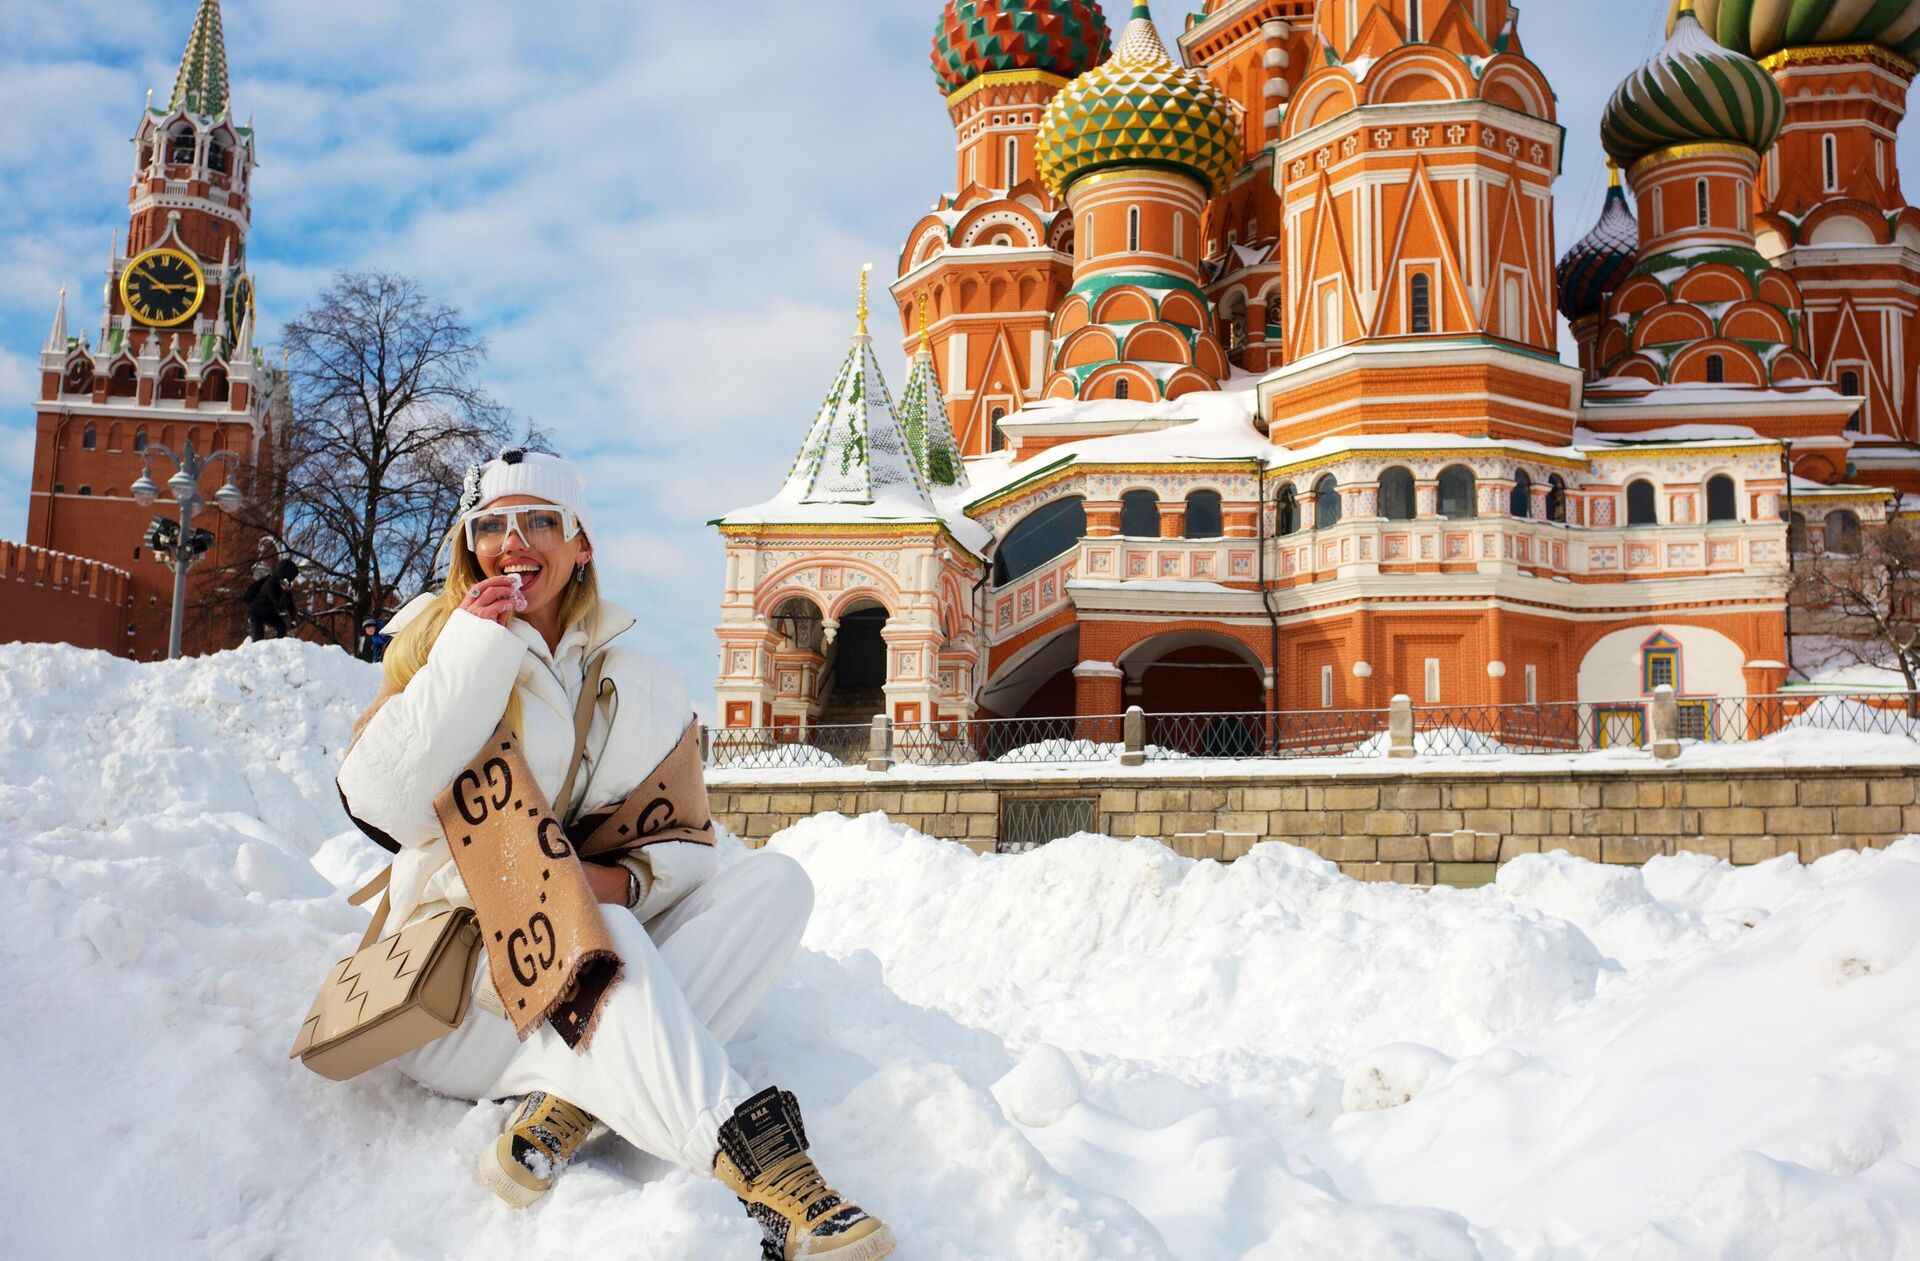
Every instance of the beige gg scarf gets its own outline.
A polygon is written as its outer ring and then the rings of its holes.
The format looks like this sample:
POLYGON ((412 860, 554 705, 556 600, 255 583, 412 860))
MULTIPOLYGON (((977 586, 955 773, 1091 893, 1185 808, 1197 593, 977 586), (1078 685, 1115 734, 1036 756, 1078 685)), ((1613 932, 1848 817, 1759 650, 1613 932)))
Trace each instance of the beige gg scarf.
POLYGON ((711 844, 713 835, 696 733, 690 724, 673 750, 612 813, 600 817, 576 848, 535 782, 513 735, 503 720, 471 763, 433 804, 478 917, 490 975, 507 1014, 522 1040, 543 1020, 578 1052, 589 1044, 608 990, 621 977, 621 966, 579 858, 606 858, 670 839, 711 844))

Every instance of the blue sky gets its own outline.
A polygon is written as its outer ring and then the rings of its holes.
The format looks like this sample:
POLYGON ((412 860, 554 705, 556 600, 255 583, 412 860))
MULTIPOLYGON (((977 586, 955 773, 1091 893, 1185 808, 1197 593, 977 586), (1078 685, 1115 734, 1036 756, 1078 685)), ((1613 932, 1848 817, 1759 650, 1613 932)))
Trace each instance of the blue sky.
MULTIPOLYGON (((463 310, 491 341, 490 383, 505 403, 553 432, 563 453, 587 463, 608 594, 641 614, 651 648, 683 670, 696 699, 712 695, 723 551, 706 520, 775 490, 845 349, 859 264, 871 260, 890 277, 906 231, 953 179, 952 133, 927 60, 938 0, 738 0, 724 7, 692 0, 409 0, 233 0, 224 10, 235 110, 255 119, 261 155, 250 249, 267 344, 340 267, 400 269, 463 310)), ((24 538, 37 355, 63 283, 75 327, 97 327, 109 235, 123 232, 131 137, 147 88, 167 96, 196 0, 0 0, 0 281, 0 537, 24 538)), ((1667 0, 1534 0, 1519 27, 1529 53, 1554 83, 1568 140, 1557 205, 1559 250, 1587 231, 1606 186, 1596 128, 1607 94, 1658 43, 1667 0)), ((1155 14, 1170 33, 1199 0, 1160 0, 1155 14)), ((897 392, 905 361, 881 349, 897 392)))

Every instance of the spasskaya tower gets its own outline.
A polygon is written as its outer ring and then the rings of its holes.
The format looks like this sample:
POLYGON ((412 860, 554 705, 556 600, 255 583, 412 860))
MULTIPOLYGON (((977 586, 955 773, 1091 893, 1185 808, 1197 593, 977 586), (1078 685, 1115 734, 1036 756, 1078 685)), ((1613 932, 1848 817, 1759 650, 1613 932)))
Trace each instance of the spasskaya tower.
MULTIPOLYGON (((98 325, 69 324, 69 297, 63 288, 42 354, 28 529, 28 545, 130 571, 122 653, 146 660, 165 653, 174 577, 142 541, 151 519, 175 506, 166 497, 145 508, 128 493, 150 455, 154 481, 165 483, 175 468, 158 450, 237 453, 236 479, 255 498, 269 493, 286 409, 281 379, 255 345, 254 291, 246 254, 256 153, 253 129, 234 120, 219 0, 201 0, 171 93, 162 106, 150 94, 133 138, 126 235, 110 243, 98 325)), ((212 534, 206 559, 193 570, 188 591, 187 652, 211 651, 239 642, 237 591, 255 557, 258 536, 209 506, 191 524, 212 534)))

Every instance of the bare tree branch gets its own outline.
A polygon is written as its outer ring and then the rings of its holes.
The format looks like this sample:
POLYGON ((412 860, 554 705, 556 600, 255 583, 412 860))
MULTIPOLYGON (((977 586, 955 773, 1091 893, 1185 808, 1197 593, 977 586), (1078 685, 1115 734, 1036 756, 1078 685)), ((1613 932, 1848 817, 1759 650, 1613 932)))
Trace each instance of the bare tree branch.
POLYGON ((521 445, 544 446, 543 436, 530 425, 516 433, 511 415, 480 385, 487 345, 453 308, 422 292, 411 278, 382 272, 341 273, 284 334, 293 412, 275 487, 258 487, 248 496, 260 516, 254 523, 282 554, 302 565, 302 613, 350 648, 364 619, 385 613, 398 598, 428 587, 435 578, 439 543, 455 517, 465 468, 518 438, 521 445), (284 501, 284 526, 273 508, 284 501))

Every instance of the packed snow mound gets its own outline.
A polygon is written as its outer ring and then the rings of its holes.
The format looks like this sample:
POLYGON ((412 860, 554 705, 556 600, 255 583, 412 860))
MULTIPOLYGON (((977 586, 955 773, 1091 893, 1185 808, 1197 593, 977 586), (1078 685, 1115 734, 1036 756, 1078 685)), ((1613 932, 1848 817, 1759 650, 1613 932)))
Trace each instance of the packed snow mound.
MULTIPOLYGON (((826 1173, 896 1228, 902 1261, 1333 1260, 1920 1257, 1920 845, 1741 869, 1689 855, 1630 869, 1531 855, 1474 892, 1355 884, 1309 852, 1269 843, 1231 866, 1182 859, 1156 844, 1082 835, 1022 856, 979 856, 874 817, 811 819, 776 839, 815 879, 818 905, 801 953, 729 1049, 745 1078, 795 1089, 826 1173)), ((517 1214, 492 1202, 470 1170, 506 1108, 432 1097, 389 1069, 331 1084, 284 1056, 325 967, 352 947, 366 919, 341 894, 378 866, 379 854, 344 826, 330 783, 353 717, 375 690, 376 672, 333 651, 275 642, 191 662, 141 666, 64 648, 0 647, 0 955, 11 981, 0 1068, 35 1118, 0 1154, 9 1203, 34 1209, 0 1214, 0 1256, 405 1257, 579 1255, 682 1261, 753 1257, 756 1234, 722 1187, 597 1140, 538 1208, 517 1214)))

